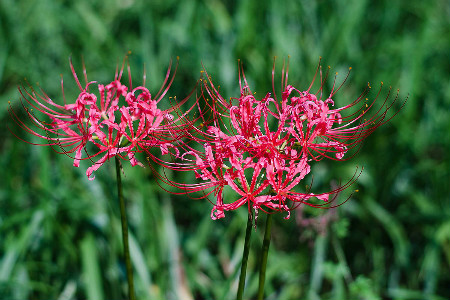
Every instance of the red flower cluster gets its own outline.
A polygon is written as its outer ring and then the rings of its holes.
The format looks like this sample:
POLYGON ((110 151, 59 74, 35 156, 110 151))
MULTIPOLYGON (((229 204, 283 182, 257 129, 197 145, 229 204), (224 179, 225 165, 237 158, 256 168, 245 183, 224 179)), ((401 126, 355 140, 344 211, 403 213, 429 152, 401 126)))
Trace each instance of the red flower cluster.
MULTIPOLYGON (((154 98, 145 86, 145 74, 143 81, 143 85, 133 88, 130 71, 128 66, 129 81, 127 86, 122 83, 124 64, 120 70, 116 70, 115 79, 107 85, 99 84, 94 81, 88 81, 84 67, 85 85, 81 84, 74 69, 72 62, 70 62, 71 70, 80 92, 74 103, 61 105, 56 103, 44 92, 38 93, 32 88, 28 89, 24 88, 19 90, 26 103, 22 103, 25 109, 26 115, 36 127, 30 127, 13 109, 10 104, 10 114, 17 124, 29 133, 47 141, 39 145, 57 146, 62 150, 54 150, 69 155, 74 159, 74 166, 79 167, 81 160, 89 159, 94 163, 87 169, 86 174, 90 180, 94 180, 93 172, 100 168, 108 159, 117 155, 121 158, 129 160, 132 166, 144 165, 135 158, 135 153, 146 152, 152 147, 159 147, 162 154, 166 154, 169 147, 173 147, 173 140, 179 138, 176 133, 181 131, 183 124, 178 124, 180 119, 175 119, 171 113, 180 105, 173 107, 169 110, 160 110, 157 105, 166 94, 173 81, 175 75, 170 77, 171 67, 169 66, 163 85, 154 98), (44 121, 42 117, 37 115, 36 111, 47 117, 51 122, 44 121), (97 92, 94 92, 94 85, 97 92)), ((61 84, 65 103, 63 80, 61 84)))
MULTIPOLYGON (((368 117, 368 113, 374 106, 379 94, 368 104, 365 97, 370 87, 365 90, 355 101, 341 108, 334 108, 333 96, 342 86, 333 86, 327 97, 323 96, 327 75, 322 78, 320 63, 309 89, 302 91, 287 84, 288 72, 283 69, 282 92, 281 102, 277 99, 275 92, 266 94, 262 99, 257 99, 250 89, 241 66, 239 75, 240 96, 226 101, 208 76, 203 80, 202 97, 209 109, 210 118, 206 119, 207 113, 202 114, 202 122, 200 126, 190 128, 189 140, 202 145, 201 149, 186 142, 181 142, 177 148, 182 148, 181 161, 168 163, 165 165, 174 170, 193 170, 201 182, 194 184, 177 183, 166 177, 162 177, 167 184, 177 187, 187 192, 205 191, 205 197, 213 193, 216 199, 211 214, 212 220, 225 217, 224 212, 246 205, 251 209, 267 211, 286 211, 288 219, 290 210, 302 203, 317 207, 327 205, 330 195, 335 195, 352 184, 358 176, 357 172, 346 184, 332 191, 317 194, 298 191, 298 185, 311 170, 310 163, 325 158, 343 160, 349 150, 361 144, 362 140, 381 125, 387 122, 386 115, 393 103, 388 104, 386 98, 382 106, 368 117), (223 190, 226 185, 239 194, 239 199, 228 204, 223 197, 223 190), (315 94, 310 91, 318 74, 320 74, 320 88, 315 94), (350 116, 343 117, 343 112, 360 104, 350 116), (321 204, 316 204, 308 201, 312 196, 326 202, 321 204)), ((271 78, 274 83, 274 70, 271 78)))
POLYGON ((377 128, 391 119, 387 117, 387 113, 397 99, 388 103, 389 93, 380 107, 375 109, 380 91, 370 103, 366 97, 369 85, 357 99, 345 106, 335 109, 333 98, 342 86, 336 86, 336 77, 330 92, 325 94, 324 88, 329 72, 323 76, 320 62, 309 88, 302 90, 288 84, 288 70, 283 68, 281 84, 281 99, 277 99, 274 87, 275 62, 272 73, 272 90, 260 99, 256 98, 249 87, 241 66, 239 73, 240 96, 227 101, 219 92, 208 75, 201 81, 201 93, 186 111, 178 111, 189 97, 167 110, 158 109, 158 104, 165 96, 174 79, 169 68, 160 91, 153 97, 145 85, 145 74, 143 85, 133 88, 128 66, 129 82, 127 86, 121 82, 124 64, 111 83, 104 85, 88 80, 84 69, 85 85, 81 84, 71 62, 70 64, 73 76, 80 91, 75 103, 61 105, 54 102, 44 92, 38 93, 32 89, 20 89, 26 114, 35 127, 31 127, 11 108, 10 113, 14 120, 26 131, 47 141, 41 145, 59 146, 62 153, 70 155, 74 160, 73 166, 78 167, 81 160, 90 159, 93 163, 87 170, 86 174, 90 180, 94 179, 93 173, 108 159, 115 156, 129 160, 132 166, 142 165, 134 155, 142 151, 155 162, 167 168, 178 171, 192 171, 201 182, 195 183, 179 183, 164 175, 158 175, 166 184, 180 188, 182 193, 204 191, 204 197, 214 194, 216 199, 211 214, 212 219, 224 218, 226 212, 247 204, 249 210, 286 211, 288 219, 290 210, 303 203, 317 207, 330 207, 331 197, 349 186, 358 178, 358 172, 343 186, 325 193, 311 193, 309 189, 303 191, 299 190, 299 184, 311 170, 310 163, 326 158, 337 160, 349 159, 358 151, 362 141, 377 128), (226 201, 223 195, 224 187, 229 187, 239 195, 236 201, 226 201), (158 146, 162 155, 169 154, 170 161, 151 154, 148 149, 158 146), (315 93, 310 90, 319 76, 319 89, 315 93), (196 117, 189 119, 188 115, 197 106, 199 113, 196 117), (51 122, 46 122, 37 116, 36 112, 47 117, 51 122), (319 203, 310 200, 312 196, 325 202, 319 203), (200 108, 200 102, 206 103, 204 108, 200 108), (92 92, 95 85, 97 93, 92 92))

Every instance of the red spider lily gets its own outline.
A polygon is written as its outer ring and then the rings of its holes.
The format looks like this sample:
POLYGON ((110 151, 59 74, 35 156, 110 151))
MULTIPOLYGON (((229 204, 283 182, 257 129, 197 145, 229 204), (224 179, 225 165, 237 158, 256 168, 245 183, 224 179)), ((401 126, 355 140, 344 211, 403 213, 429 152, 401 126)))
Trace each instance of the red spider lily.
POLYGON ((94 163, 87 170, 86 174, 90 180, 94 180, 93 172, 100 168, 106 160, 117 155, 121 158, 129 160, 132 166, 144 165, 135 158, 135 153, 146 152, 152 147, 159 147, 163 155, 167 153, 173 142, 186 124, 179 124, 180 118, 174 118, 171 114, 186 102, 187 98, 168 110, 161 110, 156 106, 166 94, 172 83, 176 72, 171 76, 171 66, 168 68, 164 82, 159 92, 153 97, 145 85, 145 73, 143 79, 143 85, 133 88, 131 78, 130 68, 128 64, 128 87, 121 82, 125 63, 120 70, 116 69, 114 80, 105 86, 94 81, 88 81, 85 67, 83 66, 85 84, 80 83, 71 60, 70 65, 73 76, 80 92, 74 103, 67 104, 64 94, 64 84, 61 78, 61 85, 63 93, 64 105, 55 103, 44 91, 38 92, 31 87, 27 88, 19 88, 20 94, 26 102, 22 101, 26 117, 31 121, 31 125, 15 112, 11 105, 9 111, 16 123, 26 131, 46 141, 37 145, 51 145, 55 151, 69 155, 74 159, 73 166, 78 167, 81 160, 89 159, 94 163), (94 86, 98 88, 98 93, 91 92, 94 86), (51 121, 43 121, 46 117, 51 121))
POLYGON ((225 211, 233 210, 246 204, 249 209, 288 212, 300 204, 305 204, 317 207, 335 207, 330 205, 339 192, 353 184, 359 176, 358 172, 343 186, 325 193, 314 194, 307 190, 303 192, 298 190, 299 183, 311 172, 310 163, 327 157, 334 160, 343 160, 349 150, 356 149, 347 159, 351 157, 358 151, 362 141, 378 127, 384 124, 394 116, 386 118, 388 112, 398 97, 388 104, 389 95, 385 98, 382 106, 374 113, 369 114, 374 108, 379 92, 369 105, 365 98, 369 88, 364 91, 355 101, 341 108, 331 108, 335 105, 332 98, 342 86, 336 87, 336 77, 328 97, 323 97, 328 71, 323 77, 320 62, 313 80, 308 89, 302 91, 288 84, 288 69, 283 67, 282 78, 282 93, 281 102, 277 100, 274 87, 275 61, 272 74, 273 94, 269 93, 262 99, 256 99, 249 87, 241 66, 239 74, 239 80, 241 95, 228 101, 221 95, 207 74, 203 81, 201 97, 207 107, 201 114, 202 125, 193 128, 185 135, 190 141, 180 140, 177 149, 183 149, 184 153, 179 156, 180 161, 159 162, 172 170, 193 171, 201 182, 195 184, 177 183, 164 176, 159 176, 165 183, 179 188, 185 192, 205 191, 204 198, 214 193, 216 197, 211 215, 213 219, 223 218, 225 211), (223 197, 223 190, 226 185, 239 195, 239 199, 227 204, 223 197), (312 85, 320 73, 320 88, 315 94, 311 92, 312 85), (347 116, 342 115, 360 103, 361 107, 347 116), (314 197, 325 202, 326 206, 309 201, 314 197), (197 147, 191 143, 198 143, 197 147))

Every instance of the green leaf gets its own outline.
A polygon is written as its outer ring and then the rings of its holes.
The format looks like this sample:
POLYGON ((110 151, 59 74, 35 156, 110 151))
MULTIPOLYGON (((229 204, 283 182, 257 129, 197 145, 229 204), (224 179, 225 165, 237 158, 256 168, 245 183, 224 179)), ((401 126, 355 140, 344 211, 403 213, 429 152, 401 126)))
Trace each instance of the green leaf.
POLYGON ((84 283, 87 299, 92 300, 103 300, 104 296, 102 284, 102 275, 100 270, 99 261, 99 256, 97 251, 96 242, 92 234, 88 232, 81 242, 82 275, 82 278, 84 283))

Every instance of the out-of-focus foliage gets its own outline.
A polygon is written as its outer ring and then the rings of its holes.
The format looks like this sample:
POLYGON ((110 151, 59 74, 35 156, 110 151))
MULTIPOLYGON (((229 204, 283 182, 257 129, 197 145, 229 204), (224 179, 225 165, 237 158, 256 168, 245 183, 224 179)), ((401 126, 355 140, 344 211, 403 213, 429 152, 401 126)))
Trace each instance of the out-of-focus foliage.
MULTIPOLYGON (((345 205, 331 211, 299 210, 288 221, 276 214, 267 272, 266 299, 448 299, 450 295, 450 149, 450 6, 448 1, 373 1, 363 0, 337 1, 262 1, 250 0, 222 2, 217 0, 98 1, 94 0, 62 1, 53 0, 27 1, 0 0, 0 169, 0 299, 123 299, 126 272, 121 259, 121 240, 113 167, 101 169, 93 182, 88 182, 84 172, 88 164, 73 169, 71 159, 55 153, 49 148, 31 146, 16 139, 7 128, 22 138, 35 141, 17 128, 7 114, 8 101, 20 111, 18 85, 25 84, 43 88, 56 102, 61 101, 60 76, 62 72, 69 99, 77 89, 70 76, 68 59, 71 55, 80 73, 84 59, 89 79, 104 82, 113 78, 115 69, 127 52, 131 50, 130 63, 135 81, 141 77, 144 64, 149 88, 156 94, 170 60, 180 56, 180 66, 170 94, 183 97, 193 88, 204 66, 228 97, 237 95, 237 58, 242 60, 253 91, 263 94, 271 90, 272 57, 277 56, 277 71, 290 55, 290 84, 307 89, 321 55, 324 64, 339 72, 338 81, 344 78, 349 66, 353 68, 348 81, 335 98, 341 106, 357 97, 369 80, 376 91, 383 80, 385 96, 390 84, 403 100, 409 94, 408 102, 396 118, 369 137, 356 159, 345 163, 323 163, 315 168, 315 184, 329 186, 331 179, 349 179, 357 165, 366 167, 354 189, 359 189, 345 205)), ((230 299, 235 295, 246 217, 245 210, 228 214, 225 220, 212 221, 209 216, 211 206, 207 201, 173 196, 161 191, 149 170, 124 164, 124 179, 131 233, 131 248, 136 275, 137 295, 143 299, 230 299)), ((252 238, 246 297, 254 297, 257 287, 258 254, 262 239, 264 217, 260 215, 257 232, 252 238)))

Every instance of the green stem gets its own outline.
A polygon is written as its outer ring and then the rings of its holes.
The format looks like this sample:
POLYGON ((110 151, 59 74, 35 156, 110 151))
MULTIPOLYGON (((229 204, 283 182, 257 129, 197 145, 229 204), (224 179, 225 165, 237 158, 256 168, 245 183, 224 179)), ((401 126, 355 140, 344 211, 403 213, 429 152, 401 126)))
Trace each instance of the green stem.
POLYGON ((128 227, 127 220, 125 203, 123 195, 121 176, 121 172, 120 161, 118 157, 115 157, 116 163, 116 171, 117 179, 118 195, 120 206, 121 217, 122 233, 122 237, 126 267, 128 286, 129 291, 128 292, 129 295, 128 300, 135 300, 134 288, 133 273, 130 256, 129 244, 128 233, 128 227))
POLYGON ((244 246, 242 261, 241 268, 241 273, 240 273, 238 289, 237 294, 237 300, 242 300, 243 298, 243 294, 245 285, 246 273, 248 258, 250 247, 250 239, 252 231, 252 212, 250 209, 248 216, 244 246))
POLYGON ((270 244, 271 234, 272 214, 268 213, 267 215, 265 231, 263 243, 262 248, 262 255, 260 265, 259 281, 259 285, 257 297, 258 300, 262 300, 264 296, 264 291, 265 277, 267 262, 269 248, 270 244))

